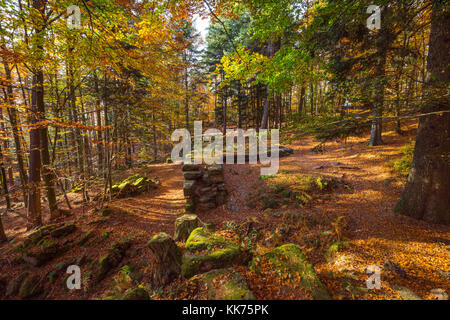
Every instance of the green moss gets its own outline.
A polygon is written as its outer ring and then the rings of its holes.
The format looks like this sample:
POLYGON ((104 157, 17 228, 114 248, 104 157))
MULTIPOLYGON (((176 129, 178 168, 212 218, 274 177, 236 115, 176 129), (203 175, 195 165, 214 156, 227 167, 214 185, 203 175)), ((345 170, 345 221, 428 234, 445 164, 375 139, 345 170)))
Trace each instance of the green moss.
POLYGON ((404 209, 404 202, 403 198, 400 198, 400 199, 396 204, 393 210, 394 210, 394 213, 399 214, 404 214, 405 210, 404 209))
POLYGON ((188 278, 196 274, 216 268, 224 268, 238 264, 246 264, 250 258, 250 253, 247 251, 243 251, 238 245, 234 243, 207 231, 203 228, 196 228, 191 234, 186 242, 186 253, 183 257, 181 269, 183 277, 188 278), (197 254, 196 252, 206 250, 206 253, 197 254))
POLYGON ((138 287, 136 288, 132 288, 127 290, 122 298, 122 300, 150 300, 150 297, 147 291, 143 288, 138 287))
POLYGON ((113 210, 109 208, 105 208, 101 210, 101 216, 103 216, 103 217, 111 215, 113 211, 111 211, 113 210))
POLYGON ((76 230, 76 226, 73 224, 68 224, 70 225, 65 225, 51 231, 50 234, 52 237, 57 238, 61 237, 66 236, 72 233, 76 230))
POLYGON ((108 251, 107 255, 100 258, 97 263, 97 270, 95 276, 96 281, 101 281, 105 277, 108 272, 119 264, 125 254, 125 251, 130 247, 130 241, 120 241, 122 242, 114 243, 108 251))
POLYGON ((88 240, 92 238, 94 234, 94 232, 95 231, 91 230, 89 231, 83 235, 77 243, 80 246, 84 246, 88 240))
POLYGON ((409 143, 405 145, 400 149, 400 153, 402 154, 402 157, 389 163, 389 165, 393 168, 395 173, 400 177, 406 177, 408 176, 411 169, 413 158, 415 143, 414 141, 409 141, 409 143))
POLYGON ((193 230, 187 240, 185 246, 186 250, 190 251, 205 250, 209 249, 210 250, 215 247, 222 247, 227 245, 228 241, 209 232, 205 228, 201 227, 193 230))
POLYGON ((337 252, 341 251, 348 243, 347 241, 342 242, 340 241, 335 241, 330 247, 325 250, 325 256, 326 260, 330 260, 331 259, 335 256, 337 252))
MULTIPOLYGON (((284 275, 294 275, 298 272, 301 280, 298 285, 309 291, 314 298, 320 300, 326 300, 330 299, 330 296, 318 277, 313 267, 309 262, 298 246, 294 244, 285 244, 265 254, 263 257, 269 261, 278 275, 283 278, 284 275)), ((251 263, 250 269, 259 272, 259 262, 262 258, 254 258, 251 263)))
POLYGON ((29 275, 23 281, 18 294, 20 298, 25 299, 33 297, 39 294, 43 291, 43 289, 39 282, 39 279, 37 275, 29 275))

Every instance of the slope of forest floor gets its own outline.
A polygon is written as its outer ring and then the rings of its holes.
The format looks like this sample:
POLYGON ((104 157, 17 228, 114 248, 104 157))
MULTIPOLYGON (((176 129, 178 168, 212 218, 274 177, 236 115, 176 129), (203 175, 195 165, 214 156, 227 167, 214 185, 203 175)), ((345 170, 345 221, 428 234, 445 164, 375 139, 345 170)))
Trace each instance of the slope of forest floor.
MULTIPOLYGON (((429 291, 438 288, 450 292, 448 277, 450 269, 450 229, 397 215, 392 210, 401 193, 405 178, 399 178, 389 164, 401 156, 399 151, 415 134, 416 123, 410 123, 405 135, 400 136, 391 131, 384 133, 385 146, 367 147, 367 135, 349 138, 345 149, 342 141, 327 142, 323 152, 316 153, 311 150, 319 143, 311 137, 302 138, 290 145, 295 154, 280 160, 280 172, 274 177, 259 177, 259 165, 225 165, 225 180, 229 195, 227 203, 220 208, 196 212, 201 221, 214 223, 217 229, 227 229, 248 238, 249 243, 257 254, 264 254, 274 247, 287 243, 298 244, 309 260, 334 299, 401 299, 406 287, 423 299, 436 299, 429 291), (373 265, 381 269, 381 290, 366 290, 366 268, 373 265), (296 187, 305 181, 316 186, 300 193, 300 201, 292 195, 296 187), (249 232, 254 232, 256 237, 249 237, 249 232)), ((89 262, 98 259, 114 243, 123 239, 133 239, 131 249, 120 265, 133 266, 133 281, 151 288, 152 255, 145 243, 157 232, 174 233, 174 220, 184 212, 183 178, 180 166, 173 164, 154 164, 137 169, 118 172, 116 179, 138 172, 161 180, 161 187, 134 197, 116 200, 111 203, 112 214, 102 217, 93 205, 84 206, 77 201, 78 194, 69 194, 70 199, 77 204, 65 220, 76 223, 77 230, 64 241, 75 242, 92 230, 92 240, 83 246, 77 246, 40 268, 27 266, 19 261, 17 253, 12 250, 30 233, 25 230, 25 209, 18 207, 2 217, 9 244, 0 246, 0 274, 10 281, 26 270, 36 273, 45 283, 44 295, 39 298, 60 299, 97 299, 113 295, 120 283, 116 272, 111 274, 94 286, 86 284, 82 290, 65 290, 65 272, 58 269, 60 262, 67 264, 83 257, 82 273, 88 273, 89 262)), ((235 267, 243 275, 255 296, 260 299, 299 299, 308 298, 299 291, 285 290, 277 284, 280 280, 254 273, 246 267, 235 267)), ((151 289, 156 300, 189 297, 176 289, 184 282, 179 279, 164 289, 151 289)))

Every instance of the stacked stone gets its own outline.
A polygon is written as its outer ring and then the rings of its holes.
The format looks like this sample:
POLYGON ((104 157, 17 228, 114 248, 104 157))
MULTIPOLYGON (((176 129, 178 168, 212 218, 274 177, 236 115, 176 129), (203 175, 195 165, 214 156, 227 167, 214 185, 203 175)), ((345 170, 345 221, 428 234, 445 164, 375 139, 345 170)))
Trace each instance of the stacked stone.
POLYGON ((182 169, 185 181, 184 182, 184 194, 186 201, 186 213, 194 213, 198 205, 210 208, 215 208, 225 203, 227 194, 224 182, 224 169, 223 165, 215 165, 208 167, 204 167, 203 171, 199 165, 185 164, 182 169))

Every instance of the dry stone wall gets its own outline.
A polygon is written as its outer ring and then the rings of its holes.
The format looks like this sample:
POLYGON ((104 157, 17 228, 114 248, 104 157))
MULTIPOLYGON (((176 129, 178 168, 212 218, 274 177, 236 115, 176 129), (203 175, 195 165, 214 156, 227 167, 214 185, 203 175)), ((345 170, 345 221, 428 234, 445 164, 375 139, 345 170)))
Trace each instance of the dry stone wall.
POLYGON ((210 166, 202 165, 186 164, 182 167, 184 179, 184 194, 186 201, 186 213, 195 213, 195 210, 200 207, 212 209, 224 204, 226 202, 227 192, 224 181, 224 166, 220 164, 210 166))

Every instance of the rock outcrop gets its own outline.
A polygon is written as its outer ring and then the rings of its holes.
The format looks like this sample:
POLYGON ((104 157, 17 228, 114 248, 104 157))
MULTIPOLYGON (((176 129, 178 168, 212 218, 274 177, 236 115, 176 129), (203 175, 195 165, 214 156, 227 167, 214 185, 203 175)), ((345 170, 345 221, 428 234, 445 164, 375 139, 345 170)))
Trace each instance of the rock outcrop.
POLYGON ((228 268, 234 265, 244 265, 248 263, 251 258, 250 252, 242 249, 239 245, 229 240, 208 231, 203 228, 197 228, 190 235, 186 243, 186 251, 183 257, 181 269, 183 278, 189 278, 197 274, 207 272, 214 269, 228 268))

